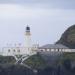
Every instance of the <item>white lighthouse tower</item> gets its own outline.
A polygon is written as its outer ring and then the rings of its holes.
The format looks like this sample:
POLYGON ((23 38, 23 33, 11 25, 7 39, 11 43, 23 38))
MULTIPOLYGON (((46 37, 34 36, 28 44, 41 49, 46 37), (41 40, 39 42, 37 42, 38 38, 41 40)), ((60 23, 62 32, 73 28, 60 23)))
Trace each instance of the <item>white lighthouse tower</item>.
POLYGON ((30 28, 27 24, 25 35, 25 47, 27 48, 31 48, 31 37, 30 28))
POLYGON ((31 38, 30 27, 27 25, 25 32, 25 42, 24 46, 27 54, 29 55, 32 54, 32 49, 31 38))

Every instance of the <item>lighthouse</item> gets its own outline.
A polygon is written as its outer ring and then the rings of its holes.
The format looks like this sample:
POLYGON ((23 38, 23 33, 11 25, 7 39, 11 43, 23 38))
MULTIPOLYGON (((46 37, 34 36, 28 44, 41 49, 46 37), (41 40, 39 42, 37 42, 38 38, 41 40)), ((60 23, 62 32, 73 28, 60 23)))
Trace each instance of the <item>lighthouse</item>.
POLYGON ((31 48, 31 36, 30 27, 27 25, 25 33, 25 47, 27 48, 31 48))
POLYGON ((31 40, 32 42, 31 37, 30 27, 27 25, 25 32, 25 46, 24 44, 25 49, 23 53, 26 52, 24 53, 28 55, 32 55, 36 54, 36 52, 35 49, 36 51, 35 47, 33 47, 31 40))

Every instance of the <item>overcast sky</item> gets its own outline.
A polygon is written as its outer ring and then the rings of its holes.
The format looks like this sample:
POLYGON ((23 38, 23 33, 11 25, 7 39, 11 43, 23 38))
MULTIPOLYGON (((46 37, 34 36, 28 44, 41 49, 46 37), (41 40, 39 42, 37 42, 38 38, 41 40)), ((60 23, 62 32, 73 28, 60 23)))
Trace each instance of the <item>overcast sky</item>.
POLYGON ((24 41, 24 36, 25 28, 28 24, 31 28, 32 39, 33 43, 39 42, 40 45, 51 43, 55 43, 61 36, 64 31, 70 26, 74 24, 75 24, 75 0, 0 0, 0 46, 5 46, 8 42, 9 44, 22 43, 23 45, 24 41))

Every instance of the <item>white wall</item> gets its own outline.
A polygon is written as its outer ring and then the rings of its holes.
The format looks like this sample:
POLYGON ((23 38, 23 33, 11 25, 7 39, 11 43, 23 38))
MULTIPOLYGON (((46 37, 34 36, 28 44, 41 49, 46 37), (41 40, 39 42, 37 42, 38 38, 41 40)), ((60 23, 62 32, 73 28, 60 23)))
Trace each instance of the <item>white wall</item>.
POLYGON ((2 54, 0 55, 7 56, 20 55, 24 55, 25 54, 30 55, 35 52, 34 51, 32 48, 20 47, 5 47, 3 48, 2 49, 2 54), (10 51, 9 52, 9 50, 10 50, 10 51), (15 51, 14 52, 14 50, 15 50, 15 51))

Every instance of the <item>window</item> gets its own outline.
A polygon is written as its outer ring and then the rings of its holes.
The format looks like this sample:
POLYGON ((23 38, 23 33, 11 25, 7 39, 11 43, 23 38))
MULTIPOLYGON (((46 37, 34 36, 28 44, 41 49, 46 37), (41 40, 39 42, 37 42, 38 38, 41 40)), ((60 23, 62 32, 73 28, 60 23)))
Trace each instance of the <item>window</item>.
POLYGON ((44 50, 47 51, 47 49, 44 50))
POLYGON ((56 49, 53 50, 56 51, 56 49))
POLYGON ((42 49, 41 51, 43 51, 42 49))
POLYGON ((20 52, 20 50, 17 51, 20 52))
POLYGON ((15 52, 15 49, 12 51, 15 52))
POLYGON ((51 49, 48 50, 51 51, 51 49))
POLYGON ((8 52, 10 52, 10 49, 8 49, 8 52))
POLYGON ((58 51, 59 53, 59 48, 58 51))

